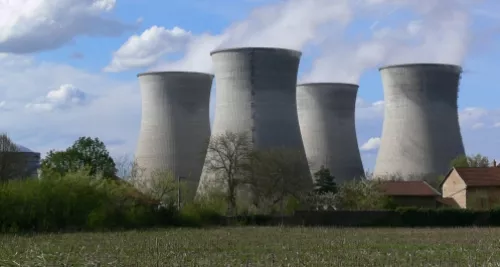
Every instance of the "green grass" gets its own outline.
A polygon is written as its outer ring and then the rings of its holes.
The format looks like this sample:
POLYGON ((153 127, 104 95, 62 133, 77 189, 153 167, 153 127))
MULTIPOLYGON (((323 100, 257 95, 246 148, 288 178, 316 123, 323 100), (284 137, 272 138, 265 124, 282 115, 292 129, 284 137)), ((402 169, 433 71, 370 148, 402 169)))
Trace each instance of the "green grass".
POLYGON ((26 236, 0 235, 0 266, 242 266, 482 266, 500 266, 500 228, 426 229, 347 229, 317 228, 242 227, 238 228, 194 229, 173 229, 137 232, 54 234, 26 236))

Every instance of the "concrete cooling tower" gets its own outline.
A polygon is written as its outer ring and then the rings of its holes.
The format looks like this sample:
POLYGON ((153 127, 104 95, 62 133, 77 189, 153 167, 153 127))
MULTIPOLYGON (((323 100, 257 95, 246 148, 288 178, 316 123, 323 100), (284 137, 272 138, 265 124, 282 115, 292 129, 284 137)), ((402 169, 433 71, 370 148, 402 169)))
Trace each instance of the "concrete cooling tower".
POLYGON ((213 75, 193 72, 151 72, 138 74, 142 98, 142 118, 140 132, 136 154, 137 165, 144 170, 144 178, 149 179, 152 172, 169 172, 176 176, 184 177, 194 196, 202 169, 206 150, 206 143, 210 135, 209 114, 209 101, 213 75))
POLYGON ((453 65, 433 64, 408 64, 388 66, 380 69, 384 89, 385 105, 385 111, 382 135, 374 175, 386 179, 396 175, 406 180, 425 180, 436 181, 439 175, 443 175, 450 170, 450 162, 456 157, 465 153, 459 125, 457 101, 459 84, 461 73, 461 67, 453 65))
POLYGON ((299 121, 304 145, 307 157, 311 167, 311 173, 314 174, 322 165, 330 170, 331 174, 335 177, 337 183, 359 178, 364 176, 364 171, 357 140, 355 122, 355 105, 358 88, 359 85, 338 83, 306 83, 297 86, 297 100, 299 121))
MULTIPOLYGON (((211 53, 215 71, 216 89, 215 118, 212 127, 212 137, 226 132, 241 133, 248 133, 251 137, 254 149, 284 149, 297 151, 304 160, 305 171, 308 183, 312 183, 308 169, 298 121, 296 99, 296 82, 301 52, 292 50, 273 48, 234 48, 215 51, 211 53)), ((213 183, 213 175, 204 171, 200 182, 199 193, 206 192, 206 187, 213 183)))

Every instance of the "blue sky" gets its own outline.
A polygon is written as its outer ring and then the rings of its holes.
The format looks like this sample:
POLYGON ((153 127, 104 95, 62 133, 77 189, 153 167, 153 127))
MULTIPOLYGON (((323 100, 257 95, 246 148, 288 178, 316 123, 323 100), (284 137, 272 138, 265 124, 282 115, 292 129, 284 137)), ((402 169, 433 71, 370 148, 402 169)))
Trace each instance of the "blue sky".
POLYGON ((497 103, 500 96, 498 75, 500 18, 493 10, 500 10, 500 2, 493 0, 476 1, 460 0, 357 0, 156 0, 49 0, 19 0, 0 6, 0 25, 0 130, 8 133, 18 143, 43 153, 51 149, 64 149, 80 136, 100 137, 108 146, 114 157, 131 156, 135 150, 140 120, 140 95, 135 73, 150 70, 169 70, 173 69, 211 71, 209 51, 215 48, 246 45, 286 47, 303 50, 299 79, 303 81, 323 81, 354 82, 360 84, 356 125, 365 168, 373 170, 383 119, 383 91, 377 67, 386 64, 412 62, 431 62, 461 64, 465 69, 460 90, 459 104, 462 132, 467 153, 480 153, 500 160, 500 110, 497 103))

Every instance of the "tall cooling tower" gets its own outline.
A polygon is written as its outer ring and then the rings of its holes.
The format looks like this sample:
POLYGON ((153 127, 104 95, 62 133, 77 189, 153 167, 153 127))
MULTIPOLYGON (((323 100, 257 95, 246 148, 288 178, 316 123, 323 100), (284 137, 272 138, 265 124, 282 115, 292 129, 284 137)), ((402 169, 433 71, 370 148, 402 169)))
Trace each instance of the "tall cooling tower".
POLYGON ((306 83, 297 86, 297 100, 299 121, 306 154, 311 166, 311 172, 314 174, 322 165, 330 170, 331 174, 335 177, 338 183, 365 176, 361 159, 357 140, 355 122, 355 105, 358 88, 359 85, 338 83, 306 83))
MULTIPOLYGON (((212 127, 212 137, 227 132, 251 134, 254 149, 286 149, 297 151, 304 160, 304 171, 307 175, 308 183, 312 183, 308 169, 298 121, 296 99, 296 85, 298 69, 301 53, 297 51, 277 48, 234 48, 215 51, 211 53, 215 71, 216 89, 215 118, 212 127)), ((206 187, 213 183, 214 175, 203 171, 198 192, 203 193, 206 187)))
POLYGON ((380 69, 384 88, 385 106, 385 111, 382 135, 374 175, 382 178, 397 175, 406 180, 423 179, 436 181, 439 175, 443 175, 450 170, 450 162, 456 157, 465 153, 459 125, 457 101, 459 84, 461 73, 461 67, 453 65, 433 64, 407 64, 388 66, 380 69))
POLYGON ((154 172, 169 172, 177 177, 182 176, 190 187, 193 195, 197 187, 204 160, 206 148, 206 143, 210 135, 209 110, 209 100, 213 76, 209 74, 190 72, 152 72, 138 74, 142 98, 142 118, 140 132, 136 154, 137 165, 144 170, 146 179, 154 172))

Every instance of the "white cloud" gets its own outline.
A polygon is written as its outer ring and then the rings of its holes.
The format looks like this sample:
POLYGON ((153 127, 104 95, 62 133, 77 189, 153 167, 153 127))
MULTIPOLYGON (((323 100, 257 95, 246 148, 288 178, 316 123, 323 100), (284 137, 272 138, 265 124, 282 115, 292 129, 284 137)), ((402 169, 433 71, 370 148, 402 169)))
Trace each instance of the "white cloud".
MULTIPOLYGON (((465 128, 472 127, 485 118, 489 115, 487 110, 483 108, 475 107, 467 107, 465 108, 459 112, 459 118, 461 126, 465 128)), ((476 128, 478 127, 477 125, 476 128)))
POLYGON ((0 3, 0 52, 17 53, 29 53, 44 50, 50 50, 55 49, 71 41, 77 36, 85 35, 90 36, 116 36, 131 28, 131 26, 103 15, 114 9, 117 0, 18 0, 14 1, 8 0, 2 0, 0 3))
POLYGON ((74 106, 78 106, 86 104, 88 100, 88 96, 84 92, 70 84, 65 84, 56 89, 51 91, 42 99, 36 102, 26 104, 26 108, 27 108, 39 111, 52 111, 56 109, 66 109, 70 108, 74 106))
POLYGON ((0 110, 0 131, 9 133, 14 141, 36 151, 44 153, 51 149, 63 149, 70 145, 80 136, 98 137, 109 145, 110 152, 115 156, 133 153, 135 149, 140 123, 140 92, 136 80, 120 82, 110 79, 100 74, 92 74, 72 67, 68 65, 33 61, 30 57, 20 56, 8 56, 7 66, 0 59, 0 98, 8 104, 9 111, 0 110), (57 109, 64 108, 63 112, 33 112, 25 107, 27 103, 32 103, 31 108, 57 111, 57 109), (85 104, 85 108, 71 108, 71 106, 85 104), (47 93, 44 88, 57 88, 47 93), (46 95, 37 101, 32 101, 41 95, 46 95), (78 89, 71 85, 78 85, 78 89))
POLYGON ((476 2, 459 0, 427 0, 421 1, 365 0, 366 6, 357 9, 356 17, 363 17, 362 9, 375 10, 380 9, 382 13, 385 12, 386 17, 377 21, 371 26, 372 34, 369 38, 361 39, 353 39, 343 34, 332 36, 325 42, 318 46, 321 54, 314 62, 310 72, 300 79, 306 82, 341 82, 358 83, 361 75, 364 71, 381 65, 407 63, 419 63, 423 62, 434 63, 462 64, 470 48, 472 7, 480 5, 481 1, 476 2), (404 19, 391 15, 406 12, 404 19), (394 19, 400 20, 394 24, 394 19), (387 15, 387 9, 391 11, 387 15))
MULTIPOLYGON (((215 49, 248 46, 267 46, 302 50, 311 46, 322 54, 316 59, 310 72, 299 78, 301 82, 346 82, 357 83, 361 74, 367 69, 383 64, 390 64, 414 62, 427 62, 461 64, 469 48, 471 17, 473 13, 471 7, 480 7, 482 3, 459 0, 426 0, 418 2, 407 0, 364 0, 360 1, 340 0, 288 0, 269 3, 254 10, 246 19, 235 22, 218 34, 207 33, 193 36, 183 47, 171 52, 164 51, 158 54, 156 46, 145 45, 142 53, 149 56, 127 63, 121 63, 126 67, 120 68, 120 60, 110 63, 111 71, 116 64, 116 71, 139 67, 152 66, 151 70, 185 70, 207 72, 212 72, 210 52, 215 49), (377 19, 372 26, 373 34, 369 39, 353 39, 345 32, 354 17, 362 19, 377 19), (185 50, 184 57, 179 60, 170 60, 157 64, 156 62, 170 53, 185 50), (399 20, 396 27, 388 24, 388 18, 399 12, 411 15, 399 20)), ((164 47, 176 46, 177 39, 165 38, 164 47)))
POLYGON ((373 137, 369 139, 360 147, 361 152, 362 151, 372 151, 378 149, 380 145, 381 139, 378 137, 373 137))
POLYGON ((117 51, 113 53, 113 58, 111 62, 104 70, 110 72, 118 72, 130 69, 150 66, 154 64, 165 55, 169 53, 173 53, 183 51, 188 43, 192 38, 192 34, 178 27, 167 29, 163 27, 153 26, 146 30, 140 35, 132 35, 117 51))
MULTIPOLYGON (((342 28, 352 20, 352 1, 346 0, 288 0, 266 5, 253 11, 248 18, 234 23, 220 33, 215 35, 206 33, 195 36, 185 45, 186 52, 181 60, 175 61, 168 61, 152 66, 152 70, 186 70, 206 72, 211 72, 211 64, 210 51, 221 48, 248 46, 263 46, 280 47, 300 50, 310 43, 320 42, 324 36, 330 34, 338 28, 342 28)), ((153 63, 167 53, 143 52, 147 55, 151 54, 155 55, 153 59, 138 65, 143 66, 153 63)), ((165 42, 163 46, 169 46, 176 40, 170 39, 165 42)), ((155 50, 154 46, 147 46, 151 50, 155 50)), ((134 67, 132 63, 130 67, 134 67)))
POLYGON ((460 111, 459 112, 460 124, 462 131, 475 130, 475 131, 480 130, 495 132, 500 128, 500 109, 488 109, 477 107, 467 107, 460 111))
POLYGON ((5 101, 0 101, 0 110, 5 111, 9 109, 8 106, 7 102, 5 101))
POLYGON ((476 130, 479 129, 480 129, 486 126, 484 125, 486 124, 479 122, 477 123, 476 123, 472 125, 472 129, 476 130))
POLYGON ((372 103, 368 103, 363 99, 359 97, 358 97, 356 101, 356 114, 355 114, 357 119, 365 120, 369 119, 371 120, 376 119, 380 119, 383 117, 384 107, 384 101, 376 101, 372 103))

